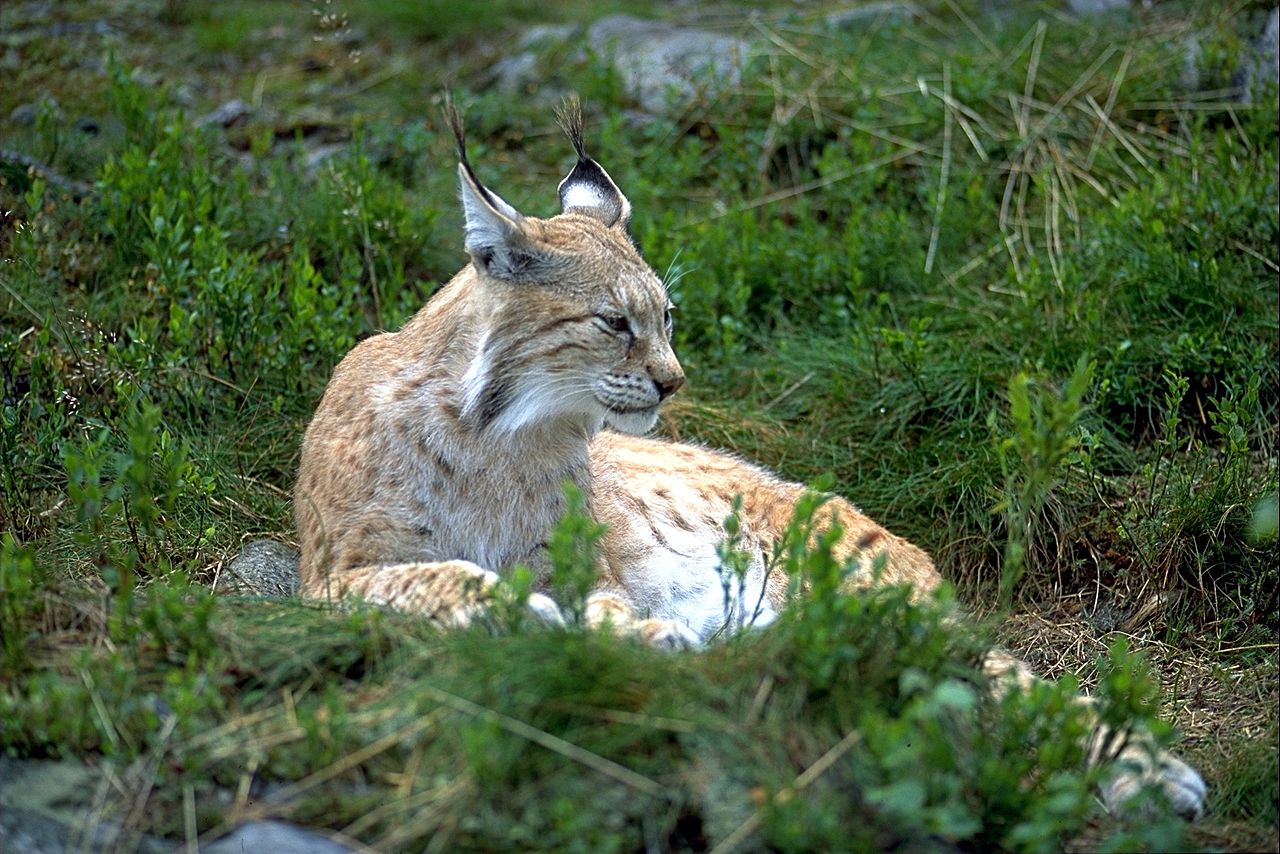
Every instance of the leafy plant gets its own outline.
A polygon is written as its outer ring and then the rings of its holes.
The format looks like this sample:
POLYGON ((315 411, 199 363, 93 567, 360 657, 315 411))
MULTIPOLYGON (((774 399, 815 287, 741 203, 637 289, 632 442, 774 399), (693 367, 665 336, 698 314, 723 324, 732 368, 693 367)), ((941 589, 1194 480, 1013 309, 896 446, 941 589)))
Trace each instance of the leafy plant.
POLYGON ((1012 428, 1009 434, 997 438, 997 454, 1005 480, 1005 492, 994 510, 1004 515, 1008 534, 1000 582, 1000 600, 1006 609, 1011 602, 1014 590, 1023 573, 1028 541, 1037 535, 1035 524, 1040 511, 1060 477, 1062 468, 1081 445, 1074 428, 1081 415, 1083 399, 1091 381, 1093 366, 1082 356, 1061 394, 1046 388, 1024 374, 1016 374, 1009 382, 1009 416, 1012 428))
POLYGON ((33 555, 18 544, 11 533, 6 532, 0 542, 0 649, 3 653, 2 667, 4 672, 22 672, 30 667, 29 648, 29 625, 38 614, 40 606, 35 593, 39 580, 33 555))

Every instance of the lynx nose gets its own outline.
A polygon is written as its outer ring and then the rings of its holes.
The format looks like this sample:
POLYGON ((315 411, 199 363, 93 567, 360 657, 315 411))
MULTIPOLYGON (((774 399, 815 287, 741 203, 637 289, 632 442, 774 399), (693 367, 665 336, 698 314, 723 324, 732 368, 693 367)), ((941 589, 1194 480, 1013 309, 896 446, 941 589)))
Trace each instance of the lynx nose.
POLYGON ((679 374, 671 378, 663 380, 658 379, 654 379, 654 384, 658 392, 660 399, 664 400, 673 394, 683 385, 685 380, 684 376, 679 374))

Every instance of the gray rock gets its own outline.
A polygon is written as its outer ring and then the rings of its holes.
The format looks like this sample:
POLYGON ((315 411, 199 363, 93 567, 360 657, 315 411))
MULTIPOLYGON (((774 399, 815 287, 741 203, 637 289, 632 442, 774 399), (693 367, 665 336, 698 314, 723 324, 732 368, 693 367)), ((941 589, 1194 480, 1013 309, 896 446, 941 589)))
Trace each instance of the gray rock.
POLYGON ((53 13, 53 3, 48 0, 34 0, 21 4, 12 10, 16 19, 20 21, 34 22, 48 18, 53 13))
POLYGON ((347 150, 348 145, 343 143, 322 143, 308 148, 304 157, 303 164, 304 171, 309 175, 313 175, 323 168, 336 156, 347 150))
POLYGON ((1090 15, 1110 12, 1129 8, 1131 4, 1130 0, 1068 0, 1067 4, 1070 11, 1078 15, 1090 15))
POLYGON ((864 5, 840 10, 827 14, 823 19, 829 27, 840 29, 865 26, 880 23, 894 23, 904 21, 921 14, 922 10, 917 4, 908 2, 873 2, 864 5))
POLYGON ((507 94, 523 93, 537 88, 544 77, 539 66, 539 53, 550 47, 567 42, 575 36, 581 34, 582 28, 577 25, 536 25, 527 29, 515 42, 515 52, 495 63, 491 69, 494 85, 498 90, 507 94))
POLYGON ((347 27, 334 34, 334 38, 337 43, 345 47, 352 48, 358 47, 364 44, 368 41, 368 33, 363 29, 347 27))
POLYGON ((15 125, 25 127, 33 126, 43 110, 57 122, 61 124, 65 119, 65 115, 58 101, 52 97, 43 96, 35 101, 18 105, 11 112, 9 118, 15 125))
POLYGON ((0 851, 28 854, 59 854, 66 851, 130 850, 149 854, 172 851, 173 844, 147 835, 134 836, 126 833, 114 822, 98 821, 92 805, 101 780, 96 772, 76 762, 13 759, 0 754, 0 851))
MULTIPOLYGON (((125 850, 151 854, 181 850, 174 842, 149 835, 132 834, 95 812, 96 794, 102 783, 98 772, 77 762, 14 759, 0 755, 0 852, 19 854, 60 854, 67 851, 107 852, 125 850)), ((246 852, 271 852, 275 854, 342 854, 354 850, 312 830, 278 821, 252 821, 239 825, 234 831, 200 849, 211 854, 242 854, 246 852)))
POLYGON ((251 821, 240 825, 230 834, 202 847, 201 851, 207 854, 246 854, 250 852, 271 852, 275 854, 344 854, 354 850, 314 831, 277 821, 251 821))
POLYGON ((1280 71, 1277 64, 1280 59, 1280 46, 1276 43, 1280 37, 1280 8, 1273 8, 1266 17, 1260 32, 1248 42, 1229 81, 1204 78, 1203 49, 1204 36, 1198 33, 1188 34, 1183 44, 1183 60, 1177 81, 1179 89, 1184 92, 1199 92, 1205 89, 1220 89, 1229 85, 1234 97, 1245 103, 1251 103, 1280 81, 1280 71))
POLYGON ((494 85, 497 90, 505 94, 512 94, 522 91, 539 77, 537 54, 529 51, 499 60, 491 69, 494 76, 494 85))
POLYGON ((262 539, 246 543, 239 554, 231 560, 226 569, 229 580, 218 586, 225 592, 245 593, 272 598, 293 596, 298 593, 299 579, 298 572, 299 554, 295 549, 274 540, 262 539))
POLYGON ((15 125, 21 127, 29 127, 34 125, 37 107, 35 103, 25 103, 17 106, 12 110, 9 116, 9 120, 15 125))
POLYGON ((1253 44, 1250 53, 1242 63, 1243 91, 1244 99, 1250 102, 1262 94, 1269 84, 1273 87, 1280 83, 1280 43, 1280 8, 1272 8, 1263 31, 1253 44))
POLYGON ((57 22, 48 27, 47 32, 51 35, 57 37, 72 35, 81 35, 116 36, 120 32, 105 21, 71 21, 69 22, 57 22))
POLYGON ((681 27, 662 22, 648 21, 622 14, 601 18, 587 29, 587 43, 603 56, 608 57, 629 95, 647 112, 664 115, 700 94, 709 94, 736 86, 749 56, 752 44, 742 39, 699 29, 681 27))
POLYGON ((1183 44, 1183 52, 1182 61, 1177 80, 1177 86, 1180 91, 1187 92, 1196 92, 1203 89, 1200 70, 1202 55, 1202 45, 1199 37, 1195 35, 1190 35, 1183 44))
POLYGON ((577 25, 571 24, 563 25, 534 25, 527 29, 518 40, 516 44, 517 50, 525 51, 542 48, 558 43, 563 43, 579 32, 581 28, 577 25))
POLYGON ((251 107, 239 98, 226 101, 215 109, 198 120, 199 124, 203 126, 217 126, 228 128, 250 116, 253 112, 251 107))
POLYGON ((643 131, 658 122, 663 122, 664 120, 651 114, 640 110, 632 109, 624 109, 621 115, 622 123, 628 128, 634 131, 643 131))

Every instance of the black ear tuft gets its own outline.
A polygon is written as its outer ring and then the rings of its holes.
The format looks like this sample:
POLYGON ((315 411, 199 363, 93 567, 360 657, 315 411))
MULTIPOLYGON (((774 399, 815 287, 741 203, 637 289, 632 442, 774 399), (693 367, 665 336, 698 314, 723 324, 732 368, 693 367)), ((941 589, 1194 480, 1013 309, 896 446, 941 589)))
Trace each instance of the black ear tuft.
POLYGON ((460 193, 465 218, 465 246, 476 267, 494 277, 513 281, 536 277, 541 256, 531 243, 521 224, 524 218, 515 208, 480 183, 467 158, 463 118, 451 98, 446 97, 443 111, 445 120, 453 134, 459 158, 460 193))
POLYGON ((460 162, 467 163, 467 158, 465 142, 465 127, 463 118, 452 97, 449 93, 445 93, 442 111, 444 118, 454 137, 457 152, 460 162))
POLYGON ((521 218, 514 208, 486 188, 478 179, 469 161, 466 150, 464 119, 451 96, 446 93, 442 110, 446 121, 454 137, 461 170, 464 174, 464 186, 468 178, 474 190, 488 206, 501 212, 509 218, 517 221, 521 218))
POLYGON ((583 140, 584 130, 584 123, 580 101, 575 94, 565 98, 556 110, 557 121, 568 137, 580 161, 590 159, 586 154, 583 140))
POLYGON ((596 218, 608 226, 626 228, 629 222, 631 206, 606 171, 586 153, 583 137, 584 126, 580 102, 575 96, 565 100, 557 111, 558 120, 573 146, 578 158, 574 167, 558 187, 562 211, 582 213, 596 218))

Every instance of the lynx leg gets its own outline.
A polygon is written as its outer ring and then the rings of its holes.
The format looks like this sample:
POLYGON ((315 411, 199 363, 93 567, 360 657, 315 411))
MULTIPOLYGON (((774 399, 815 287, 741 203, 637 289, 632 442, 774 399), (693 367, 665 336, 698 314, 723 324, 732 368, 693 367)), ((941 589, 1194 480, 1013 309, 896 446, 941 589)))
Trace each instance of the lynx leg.
POLYGON ((701 645, 701 638, 682 621, 662 619, 639 619, 628 603, 621 597, 611 592, 601 590, 591 594, 586 601, 585 616, 588 624, 592 629, 607 628, 621 635, 635 635, 654 647, 677 649, 695 648, 701 645))
MULTIPOLYGON (((420 615, 451 628, 465 628, 486 611, 493 600, 494 588, 500 580, 498 575, 468 561, 447 561, 361 567, 335 573, 326 589, 321 585, 309 585, 302 593, 311 598, 330 597, 338 601, 361 600, 393 609, 420 615)), ((546 595, 532 593, 526 607, 531 616, 548 625, 564 625, 558 606, 546 595)))
MULTIPOLYGON (((1184 818, 1195 821, 1203 814, 1207 790, 1203 779, 1192 767, 1168 751, 1160 750, 1142 738, 1137 744, 1131 740, 1112 761, 1112 772, 1102 786, 1101 792, 1104 804, 1112 811, 1120 810, 1146 785, 1155 785, 1163 791, 1174 811, 1184 818)), ((1094 738, 1110 735, 1100 723, 1095 731, 1094 738)))
MULTIPOLYGON (((1086 745, 1086 760, 1090 765, 1109 764, 1111 768, 1101 787, 1101 795, 1107 810, 1118 811, 1147 785, 1161 788, 1177 815, 1192 820, 1198 819, 1203 811, 1207 788, 1197 772, 1170 752, 1160 749, 1145 734, 1117 734, 1096 718, 1092 711, 1095 701, 1091 697, 1079 696, 1076 701, 1089 710, 1093 728, 1086 745)), ((1037 680, 1026 664, 1002 651, 992 650, 983 662, 983 670, 992 680, 992 690, 999 697, 1015 686, 1025 689, 1037 680)))

